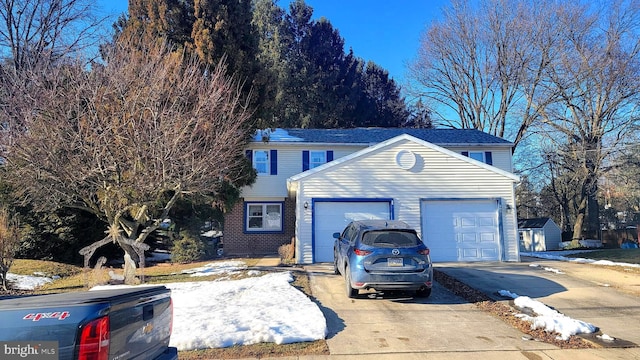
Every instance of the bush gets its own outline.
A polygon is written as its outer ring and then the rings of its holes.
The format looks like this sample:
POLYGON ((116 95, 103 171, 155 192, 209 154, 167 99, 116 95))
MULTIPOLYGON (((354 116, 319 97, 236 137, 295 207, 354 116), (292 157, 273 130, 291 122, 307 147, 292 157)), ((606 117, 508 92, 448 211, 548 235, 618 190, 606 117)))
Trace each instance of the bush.
POLYGON ((181 233, 180 238, 175 240, 171 251, 171 260, 175 263, 186 263, 198 261, 204 259, 206 255, 206 245, 199 238, 187 233, 181 233))
POLYGON ((295 250, 293 240, 291 243, 282 245, 278 248, 278 253, 280 257, 282 265, 283 264, 293 264, 294 260, 295 250))

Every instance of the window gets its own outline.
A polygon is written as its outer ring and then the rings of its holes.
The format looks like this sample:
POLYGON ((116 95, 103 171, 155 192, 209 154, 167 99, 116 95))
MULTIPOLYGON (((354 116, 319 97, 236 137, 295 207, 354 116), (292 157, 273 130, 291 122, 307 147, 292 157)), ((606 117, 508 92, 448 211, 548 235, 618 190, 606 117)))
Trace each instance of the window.
POLYGON ((482 152, 480 151, 463 151, 462 154, 463 155, 484 163, 489 164, 487 165, 492 165, 492 153, 489 151, 482 152))
POLYGON ((246 232, 280 232, 283 228, 282 203, 246 203, 246 214, 245 218, 246 222, 246 232))
POLYGON ((326 163, 326 152, 322 151, 310 151, 309 168, 312 169, 326 163))
POLYGON ((306 150, 302 152, 303 158, 302 160, 303 164, 303 171, 315 168, 333 160, 333 151, 330 150, 328 151, 306 150))
POLYGON ((247 150, 246 153, 247 158, 252 162, 253 166, 256 170, 258 175, 277 175, 277 150, 247 150))
POLYGON ((254 150, 253 163, 254 167, 257 171, 258 174, 269 174, 269 156, 268 151, 264 150, 254 150))

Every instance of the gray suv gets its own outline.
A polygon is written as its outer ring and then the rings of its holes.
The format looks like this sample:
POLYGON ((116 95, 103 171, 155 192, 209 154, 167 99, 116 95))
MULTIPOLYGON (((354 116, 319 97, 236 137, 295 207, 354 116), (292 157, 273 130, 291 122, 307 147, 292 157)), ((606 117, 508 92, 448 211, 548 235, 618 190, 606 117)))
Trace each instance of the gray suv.
POLYGON ((345 276, 345 287, 347 296, 351 298, 358 296, 359 289, 394 290, 414 291, 417 296, 427 297, 431 294, 433 274, 433 270, 428 248, 419 238, 416 231, 410 227, 404 222, 396 220, 362 220, 351 222, 342 233, 334 233, 334 272, 345 276))

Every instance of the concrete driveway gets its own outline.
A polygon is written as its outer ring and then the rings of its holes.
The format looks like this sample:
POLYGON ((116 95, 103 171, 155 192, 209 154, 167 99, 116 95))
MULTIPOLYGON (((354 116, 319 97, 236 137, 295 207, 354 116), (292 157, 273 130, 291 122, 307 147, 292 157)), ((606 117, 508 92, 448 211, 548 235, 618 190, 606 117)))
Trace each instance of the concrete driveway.
POLYGON ((601 328, 603 333, 623 340, 627 348, 591 350, 561 350, 553 345, 527 340, 522 333, 489 314, 484 312, 435 283, 431 297, 423 299, 400 295, 376 296, 373 292, 354 299, 346 298, 343 276, 333 274, 332 264, 316 264, 304 266, 310 276, 313 294, 326 318, 329 332, 327 339, 331 357, 408 358, 448 358, 520 359, 619 358, 640 358, 640 349, 634 345, 640 343, 640 298, 588 280, 576 279, 563 270, 561 274, 543 270, 548 264, 535 267, 526 262, 517 263, 435 264, 435 268, 495 297, 498 290, 508 290, 537 299, 573 318, 590 322, 601 328))

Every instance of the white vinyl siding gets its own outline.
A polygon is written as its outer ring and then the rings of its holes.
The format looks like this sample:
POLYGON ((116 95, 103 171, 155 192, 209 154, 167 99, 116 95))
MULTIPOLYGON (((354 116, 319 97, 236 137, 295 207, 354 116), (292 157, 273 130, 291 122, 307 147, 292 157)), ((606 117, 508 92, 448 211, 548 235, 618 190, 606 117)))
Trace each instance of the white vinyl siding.
MULTIPOLYGON (((301 204, 314 198, 382 198, 393 197, 394 219, 405 221, 421 233, 420 199, 433 198, 467 198, 499 198, 504 208, 502 236, 506 239, 503 260, 518 261, 518 246, 514 200, 514 181, 503 174, 488 169, 449 154, 412 141, 402 140, 350 159, 298 180, 297 202, 301 204), (401 169, 395 161, 401 149, 417 154, 415 165, 407 170, 401 169), (512 210, 506 210, 505 204, 510 204, 512 210)), ((312 213, 298 205, 297 240, 299 244, 297 257, 298 261, 304 263, 312 261, 312 213)), ((494 155, 494 164, 501 157, 494 155)))
POLYGON ((456 146, 452 147, 447 147, 447 149, 457 153, 462 154, 462 152, 468 152, 471 156, 471 153, 481 153, 483 154, 488 151, 491 152, 492 160, 492 166, 496 167, 502 170, 509 172, 513 172, 512 163, 512 156, 510 147, 494 147, 488 146, 484 147, 463 147, 456 146))
POLYGON ((277 143, 268 144, 263 148, 256 147, 252 150, 262 149, 266 150, 273 149, 277 149, 277 175, 263 176, 258 176, 255 183, 251 186, 243 187, 242 192, 242 196, 246 198, 279 197, 287 197, 287 188, 286 184, 287 178, 302 172, 302 150, 319 151, 333 150, 334 160, 351 154, 361 149, 363 147, 345 146, 320 147, 316 148, 312 147, 305 143, 298 146, 277 146, 277 143))

